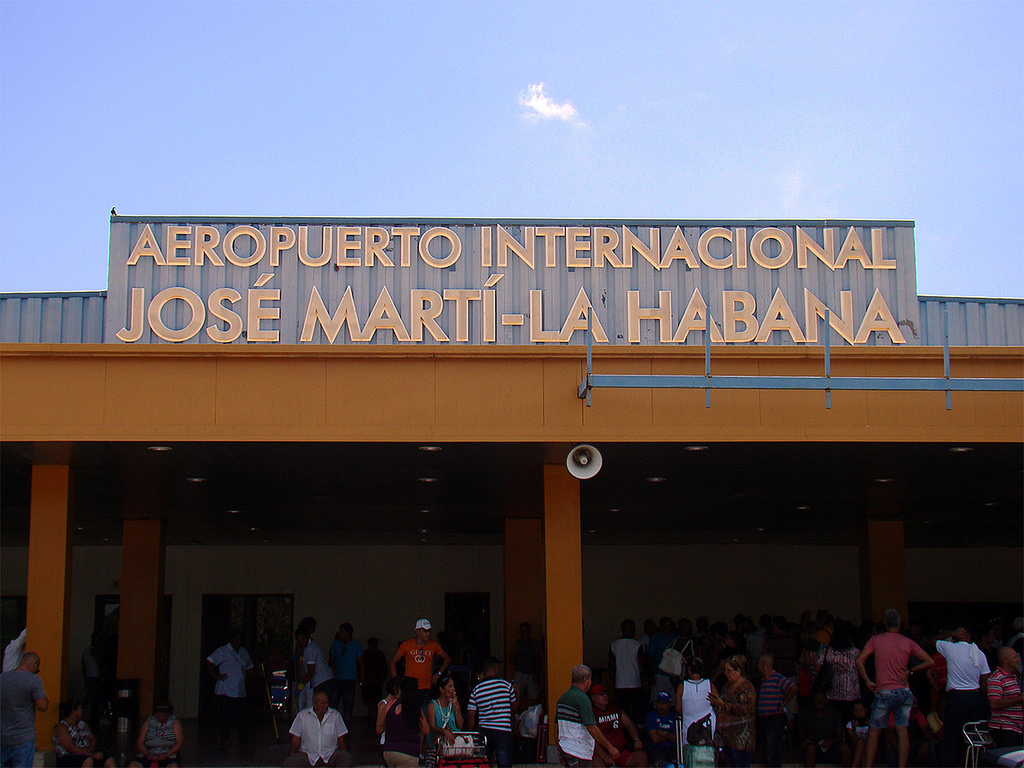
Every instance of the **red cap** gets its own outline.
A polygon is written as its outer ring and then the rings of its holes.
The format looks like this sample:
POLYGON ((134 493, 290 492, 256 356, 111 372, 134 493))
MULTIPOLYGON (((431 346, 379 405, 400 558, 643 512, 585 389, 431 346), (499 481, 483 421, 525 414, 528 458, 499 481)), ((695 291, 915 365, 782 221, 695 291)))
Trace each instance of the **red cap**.
POLYGON ((595 684, 591 686, 590 692, 591 696, 602 694, 607 694, 606 688, 601 684, 595 684))

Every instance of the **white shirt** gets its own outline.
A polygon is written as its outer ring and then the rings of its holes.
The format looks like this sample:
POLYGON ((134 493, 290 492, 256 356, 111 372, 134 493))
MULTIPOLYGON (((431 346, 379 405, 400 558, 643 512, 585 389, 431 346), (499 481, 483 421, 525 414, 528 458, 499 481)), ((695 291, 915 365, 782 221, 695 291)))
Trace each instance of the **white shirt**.
POLYGON ((340 713, 336 709, 328 708, 321 721, 311 706, 310 708, 299 711, 288 733, 300 738, 299 750, 308 756, 310 765, 315 764, 320 757, 327 763, 338 748, 338 737, 348 734, 348 730, 340 713))
POLYGON ((629 689, 641 687, 641 678, 638 654, 641 644, 637 639, 623 637, 611 642, 610 649, 615 659, 616 664, 615 687, 619 689, 629 689))
POLYGON ((986 657, 974 643, 939 640, 936 644, 936 650, 947 660, 947 691, 956 690, 961 691, 978 690, 980 686, 980 676, 990 674, 990 670, 986 657))
POLYGON ((247 651, 242 647, 236 652, 233 646, 229 643, 213 651, 207 660, 215 666, 219 674, 226 674, 226 678, 222 680, 217 680, 214 691, 215 695, 222 695, 234 698, 244 698, 246 694, 246 671, 253 668, 253 663, 247 651))
POLYGON ((301 654, 305 665, 315 664, 313 675, 308 684, 310 688, 315 688, 322 683, 333 678, 333 673, 325 657, 320 649, 313 639, 310 637, 308 643, 301 654))

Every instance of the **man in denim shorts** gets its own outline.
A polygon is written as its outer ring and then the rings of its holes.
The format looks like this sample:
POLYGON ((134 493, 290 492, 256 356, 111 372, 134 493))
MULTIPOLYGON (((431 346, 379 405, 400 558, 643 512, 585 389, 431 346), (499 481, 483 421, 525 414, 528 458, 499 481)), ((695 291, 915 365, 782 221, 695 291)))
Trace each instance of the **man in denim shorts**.
POLYGON ((900 633, 901 617, 896 609, 887 609, 884 616, 885 633, 873 636, 866 644, 856 661, 859 672, 866 685, 874 694, 870 717, 870 726, 867 748, 866 765, 873 766, 878 744, 879 734, 887 727, 889 712, 893 714, 898 743, 899 768, 905 768, 909 757, 909 715, 913 702, 913 695, 909 687, 909 678, 911 673, 925 670, 934 664, 933 660, 919 645, 900 633), (866 670, 865 661, 873 654, 876 680, 871 680, 866 670), (920 660, 920 664, 910 667, 910 660, 912 656, 920 660))

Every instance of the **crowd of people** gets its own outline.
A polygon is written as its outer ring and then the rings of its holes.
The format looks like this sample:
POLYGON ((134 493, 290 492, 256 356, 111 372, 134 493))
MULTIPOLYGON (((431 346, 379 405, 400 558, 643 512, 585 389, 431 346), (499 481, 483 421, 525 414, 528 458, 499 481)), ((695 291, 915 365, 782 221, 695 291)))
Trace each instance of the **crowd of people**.
MULTIPOLYGON (((1021 692, 1021 619, 1006 633, 999 621, 972 628, 954 623, 927 636, 916 626, 904 627, 900 613, 890 608, 881 623, 856 626, 822 611, 793 623, 781 616, 734 617, 733 627, 706 618, 646 620, 641 638, 632 619, 621 622, 619 637, 609 644, 606 686, 586 664, 574 666, 553 714, 561 763, 568 768, 596 766, 713 766, 781 765, 783 760, 848 766, 961 764, 964 724, 982 720, 997 747, 1024 747, 1024 707, 1021 692)), ((341 625, 326 656, 314 640, 316 620, 306 616, 295 629, 294 680, 298 710, 290 727, 287 766, 352 766, 348 739, 356 692, 361 688, 385 766, 433 765, 447 750, 477 751, 498 768, 512 766, 519 717, 542 697, 543 644, 524 623, 510 654, 511 670, 495 657, 470 658, 433 639, 431 621, 422 618, 389 659, 371 637, 365 650, 347 623, 341 625)), ((38 676, 39 655, 25 652, 20 665, 2 676, 2 765, 30 765, 35 743, 34 716, 50 706, 38 676)), ((204 660, 214 686, 221 744, 236 730, 241 744, 249 742, 246 682, 254 666, 237 630, 204 660)), ((161 700, 139 729, 131 766, 179 767, 184 731, 169 702, 161 700)), ((98 747, 80 699, 60 703, 60 720, 51 734, 58 766, 115 765, 98 747)))
MULTIPOLYGON (((898 611, 888 610, 882 623, 856 626, 821 611, 793 623, 782 616, 762 615, 757 623, 743 614, 734 617, 733 627, 706 618, 646 620, 640 639, 631 620, 621 622, 621 636, 610 645, 609 659, 616 703, 624 713, 618 725, 644 723, 643 740, 651 765, 668 763, 688 747, 711 747, 724 765, 750 765, 756 755, 767 766, 780 765, 783 757, 814 765, 874 766, 883 756, 886 765, 962 765, 964 723, 983 721, 997 746, 1014 747, 1022 744, 1021 619, 1007 633, 998 619, 973 630, 961 625, 941 628, 926 638, 917 625, 904 628, 898 611)), ((620 757, 610 761, 598 740, 592 753, 596 765, 630 765, 620 757)), ((606 711, 606 694, 599 684, 594 710, 606 711)), ((700 761, 700 752, 691 752, 691 760, 700 761)))

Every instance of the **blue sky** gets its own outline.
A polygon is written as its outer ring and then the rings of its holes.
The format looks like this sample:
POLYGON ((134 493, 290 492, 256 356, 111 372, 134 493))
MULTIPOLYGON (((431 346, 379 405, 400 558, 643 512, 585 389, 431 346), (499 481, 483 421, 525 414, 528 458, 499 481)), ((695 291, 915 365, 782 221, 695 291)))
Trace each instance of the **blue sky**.
POLYGON ((130 215, 344 216, 744 219, 906 219, 915 220, 919 294, 1024 297, 1024 4, 1017 2, 854 2, 586 3, 0 2, 0 292, 105 289, 110 206, 130 215))

